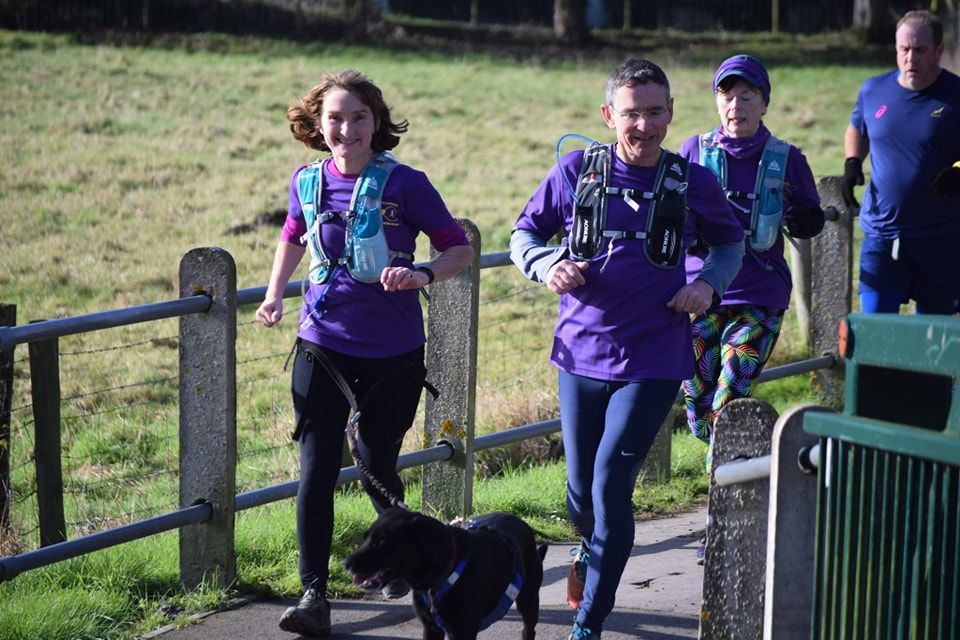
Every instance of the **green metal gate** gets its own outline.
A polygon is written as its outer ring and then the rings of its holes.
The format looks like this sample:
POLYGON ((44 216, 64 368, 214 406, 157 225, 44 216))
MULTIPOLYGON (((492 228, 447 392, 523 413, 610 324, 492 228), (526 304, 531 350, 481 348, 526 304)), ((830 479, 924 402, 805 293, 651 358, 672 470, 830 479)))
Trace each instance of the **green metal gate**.
POLYGON ((850 315, 841 330, 841 351, 847 360, 844 413, 808 413, 803 428, 821 438, 816 550, 811 637, 815 639, 907 639, 956 640, 960 631, 960 437, 960 406, 951 384, 960 372, 960 318, 936 316, 850 315))

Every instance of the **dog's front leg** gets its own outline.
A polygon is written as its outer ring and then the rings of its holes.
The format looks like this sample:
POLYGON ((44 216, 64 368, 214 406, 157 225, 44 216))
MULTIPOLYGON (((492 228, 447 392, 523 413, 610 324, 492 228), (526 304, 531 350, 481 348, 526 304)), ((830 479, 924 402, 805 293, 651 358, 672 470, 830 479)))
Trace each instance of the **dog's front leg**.
POLYGON ((522 634, 521 636, 522 640, 534 640, 536 635, 535 628, 538 622, 539 614, 539 591, 540 581, 533 581, 526 584, 518 596, 516 602, 516 607, 521 616, 523 624, 522 634))
POLYGON ((423 634, 422 636, 423 640, 444 640, 444 631, 432 624, 423 624, 423 634))

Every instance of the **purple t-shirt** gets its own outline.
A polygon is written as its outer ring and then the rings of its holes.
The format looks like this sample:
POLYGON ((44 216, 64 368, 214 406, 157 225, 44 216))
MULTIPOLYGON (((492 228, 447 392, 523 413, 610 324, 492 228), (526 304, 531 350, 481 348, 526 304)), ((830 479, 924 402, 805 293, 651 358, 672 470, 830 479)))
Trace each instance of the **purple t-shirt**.
POLYGON ((864 192, 859 220, 864 232, 888 239, 899 237, 923 237, 960 230, 960 197, 942 197, 934 194, 932 188, 933 177, 960 158, 960 78, 944 69, 932 85, 919 92, 904 88, 897 81, 899 71, 895 70, 869 79, 861 86, 850 124, 869 140, 871 179, 864 192))
MULTIPOLYGON (((386 292, 380 283, 366 283, 355 280, 341 267, 326 285, 310 284, 303 301, 298 335, 302 338, 347 355, 371 358, 394 356, 411 351, 423 345, 426 340, 417 289, 392 292, 386 292), (322 318, 317 320, 309 314, 314 303, 329 287, 322 304, 322 318)), ((455 222, 438 193, 423 173, 401 164, 390 173, 382 198, 381 213, 384 231, 390 250, 412 254, 415 249, 415 240, 420 230, 427 234, 438 252, 455 245, 467 245, 468 241, 461 227, 455 222)), ((326 162, 322 174, 323 185, 319 211, 348 211, 357 175, 340 175, 333 162, 326 162)), ((297 180, 302 166, 294 172, 290 183, 288 215, 280 237, 282 241, 302 246, 301 238, 306 232, 306 224, 297 193, 297 180)), ((339 219, 321 226, 323 246, 329 256, 338 257, 342 255, 345 243, 345 223, 339 219)), ((393 266, 412 266, 411 261, 395 257, 393 266)))
MULTIPOLYGON (((782 309, 789 307, 792 284, 790 272, 784 256, 784 236, 779 232, 775 243, 768 251, 758 252, 747 245, 740 271, 722 297, 722 305, 747 304, 782 309)), ((758 167, 769 131, 762 125, 757 135, 747 139, 739 139, 738 147, 727 150, 722 136, 719 145, 725 149, 728 190, 750 193, 754 191, 758 167)), ((790 145, 784 184, 784 210, 819 206, 819 197, 813 175, 805 157, 799 149, 790 145)), ((744 198, 734 198, 734 202, 746 211, 730 207, 745 230, 749 231, 751 220, 751 201, 744 198)), ((700 163, 699 136, 693 136, 684 142, 678 154, 695 163, 700 163)), ((702 270, 704 256, 700 253, 688 254, 686 261, 687 279, 692 282, 702 270)))
MULTIPOLYGON (((600 273, 607 251, 592 260, 583 274, 587 282, 560 297, 551 361, 559 369, 573 374, 602 380, 631 381, 646 379, 682 380, 693 376, 692 339, 688 314, 675 312, 665 305, 685 283, 683 268, 665 269, 653 266, 644 255, 642 239, 615 240, 607 267, 600 273)), ((562 176, 561 170, 571 185, 577 182, 583 151, 575 151, 562 158, 560 165, 552 168, 520 214, 515 227, 533 233, 546 240, 561 230, 567 235, 572 225, 573 209, 572 195, 562 176)), ((716 180, 706 168, 691 163, 687 190, 688 224, 697 224, 706 242, 713 244, 739 242, 743 237, 742 228, 732 216, 716 180)), ((652 192, 658 167, 630 166, 613 153, 610 186, 652 192)), ((636 212, 621 198, 609 197, 608 229, 645 231, 649 200, 639 200, 640 210, 636 212)))

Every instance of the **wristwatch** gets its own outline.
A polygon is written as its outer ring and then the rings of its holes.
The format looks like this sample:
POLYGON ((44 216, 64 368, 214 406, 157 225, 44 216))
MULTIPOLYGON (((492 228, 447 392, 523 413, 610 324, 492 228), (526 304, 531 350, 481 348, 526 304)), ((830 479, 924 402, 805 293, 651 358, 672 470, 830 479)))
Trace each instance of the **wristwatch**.
POLYGON ((428 277, 428 283, 426 284, 430 284, 435 280, 435 275, 433 271, 429 267, 423 266, 417 266, 414 271, 424 272, 428 277))

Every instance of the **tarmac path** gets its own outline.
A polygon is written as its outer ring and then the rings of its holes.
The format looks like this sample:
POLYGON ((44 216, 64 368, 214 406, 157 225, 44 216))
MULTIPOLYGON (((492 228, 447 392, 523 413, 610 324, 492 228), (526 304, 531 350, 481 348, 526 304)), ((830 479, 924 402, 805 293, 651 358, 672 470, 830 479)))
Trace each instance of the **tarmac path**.
MULTIPOLYGON (((607 620, 603 632, 603 640, 677 640, 698 638, 703 568, 696 564, 695 551, 706 520, 706 505, 697 510, 677 516, 637 523, 634 547, 618 591, 616 607, 607 620)), ((270 600, 255 600, 236 608, 203 616, 196 624, 178 629, 164 628, 143 636, 144 640, 298 640, 306 637, 283 632, 276 624, 285 608, 296 603, 296 598, 270 600)), ((422 637, 422 628, 407 597, 396 601, 371 598, 332 601, 332 640, 355 638, 377 638, 381 640, 397 640, 422 637)), ((544 581, 541 590, 540 622, 537 626, 537 640, 566 640, 573 620, 573 611, 566 606, 565 588, 573 544, 550 544, 544 565, 544 581)), ((514 608, 505 617, 480 634, 479 640, 520 639, 521 620, 514 608)))

